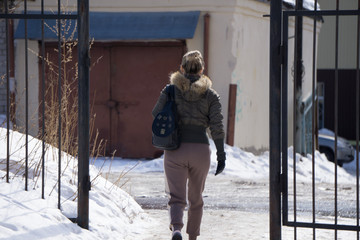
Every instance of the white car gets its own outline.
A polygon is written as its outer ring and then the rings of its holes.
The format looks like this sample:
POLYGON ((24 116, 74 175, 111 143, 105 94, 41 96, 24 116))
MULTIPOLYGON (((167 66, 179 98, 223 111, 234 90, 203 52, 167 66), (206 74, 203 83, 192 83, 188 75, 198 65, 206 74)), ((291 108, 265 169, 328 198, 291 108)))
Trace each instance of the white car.
MULTIPOLYGON (((331 130, 325 129, 320 129, 319 132, 318 138, 319 152, 324 153, 329 161, 334 162, 335 156, 334 158, 335 148, 335 135, 331 130)), ((352 145, 345 139, 341 137, 337 137, 337 162, 340 167, 344 164, 342 163, 348 163, 354 160, 355 152, 355 151, 352 145)))

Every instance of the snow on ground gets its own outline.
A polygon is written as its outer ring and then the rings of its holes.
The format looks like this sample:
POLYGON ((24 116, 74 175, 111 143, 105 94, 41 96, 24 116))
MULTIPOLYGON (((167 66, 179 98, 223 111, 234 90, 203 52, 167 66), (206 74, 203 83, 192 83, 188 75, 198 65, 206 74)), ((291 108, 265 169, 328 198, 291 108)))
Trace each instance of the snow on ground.
POLYGON ((77 203, 75 199, 77 188, 75 183, 77 177, 71 169, 76 166, 74 158, 62 153, 63 174, 61 181, 61 212, 57 207, 58 200, 57 169, 58 163, 55 156, 59 155, 56 149, 49 146, 46 153, 45 200, 41 198, 41 180, 36 171, 41 158, 41 142, 29 136, 29 171, 28 192, 24 191, 25 186, 23 161, 25 154, 24 143, 25 139, 23 135, 16 132, 11 132, 11 150, 10 165, 15 165, 10 173, 10 183, 6 183, 4 165, 6 157, 6 129, 0 127, 0 159, 1 165, 0 175, 1 179, 0 198, 0 239, 54 239, 58 238, 75 239, 137 239, 137 235, 145 230, 138 226, 149 225, 149 219, 138 204, 125 192, 99 176, 98 168, 92 167, 90 174, 92 178, 92 188, 89 201, 90 209, 90 231, 84 230, 71 222, 68 217, 77 217, 77 203))
MULTIPOLYGON (((91 168, 92 188, 90 194, 90 231, 82 229, 67 218, 77 216, 76 189, 77 175, 71 170, 77 168, 75 159, 63 153, 62 158, 61 200, 61 211, 57 209, 58 188, 57 181, 57 149, 47 145, 46 158, 45 199, 41 199, 41 177, 39 177, 39 167, 41 156, 41 142, 29 136, 29 174, 28 191, 24 191, 24 159, 25 153, 24 144, 25 138, 22 134, 11 131, 10 144, 11 151, 10 162, 11 167, 10 178, 10 183, 6 183, 5 172, 6 146, 6 129, 0 127, 0 239, 124 239, 154 239, 148 234, 155 228, 161 227, 162 232, 167 221, 165 211, 155 211, 150 215, 144 212, 132 197, 112 183, 100 176, 100 171, 124 172, 129 171, 148 173, 153 172, 163 172, 163 157, 152 161, 144 160, 97 159, 91 168), (161 219, 155 216, 161 214, 161 219)), ((267 180, 269 166, 268 153, 257 156, 235 147, 226 146, 227 158, 227 166, 223 174, 236 176, 243 179, 260 180, 267 180)), ((234 219, 234 215, 240 216, 242 220, 242 236, 248 236, 248 239, 266 239, 268 235, 268 215, 263 213, 256 213, 252 214, 235 211, 229 211, 221 213, 213 211, 206 211, 204 221, 217 221, 219 216, 223 219, 234 219), (251 238, 251 234, 256 233, 259 226, 263 226, 261 237, 251 238)), ((333 183, 334 164, 327 161, 324 155, 316 153, 315 158, 316 181, 333 183)), ((311 157, 305 158, 297 154, 296 161, 298 181, 310 182, 312 174, 312 162, 311 157)), ((355 183, 354 171, 355 162, 338 169, 338 183, 355 183)), ((211 143, 212 159, 210 174, 214 173, 216 166, 216 151, 213 143, 211 143)), ((292 171, 293 159, 292 148, 289 148, 289 177, 292 178, 292 171)), ((226 232, 228 237, 236 240, 237 232, 226 232)), ((238 219, 228 223, 236 229, 238 219)), ((221 232, 213 235, 221 236, 221 232)))
MULTIPOLYGON (((244 179, 255 180, 268 180, 269 176, 269 152, 266 152, 261 155, 257 156, 251 153, 244 151, 239 148, 226 145, 225 148, 227 158, 225 171, 222 174, 238 176, 244 179)), ((124 172, 128 171, 139 172, 163 172, 163 157, 150 161, 146 160, 112 159, 97 159, 94 164, 96 166, 105 170, 115 172, 124 172)), ((334 183, 335 165, 327 160, 325 155, 317 152, 315 154, 315 162, 316 182, 334 183)), ((296 154, 296 174, 297 181, 306 182, 312 182, 312 156, 310 155, 304 157, 299 154, 296 154)), ((344 164, 343 168, 337 167, 339 183, 355 183, 356 161, 354 160, 351 164, 344 164)), ((293 180, 293 166, 294 162, 293 153, 293 148, 289 146, 288 153, 288 172, 289 180, 293 180)), ((214 144, 212 141, 210 145, 212 150, 210 174, 214 174, 216 169, 216 149, 214 144)))

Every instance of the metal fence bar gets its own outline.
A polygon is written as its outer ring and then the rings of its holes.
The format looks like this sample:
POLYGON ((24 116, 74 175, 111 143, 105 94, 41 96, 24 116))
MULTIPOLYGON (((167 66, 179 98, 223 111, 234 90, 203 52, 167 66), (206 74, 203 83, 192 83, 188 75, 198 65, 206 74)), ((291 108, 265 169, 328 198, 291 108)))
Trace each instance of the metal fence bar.
MULTIPOLYGON (((297 118, 301 116, 299 112, 298 113, 299 107, 300 97, 299 95, 302 88, 302 70, 301 72, 302 64, 302 31, 303 21, 302 16, 295 16, 295 29, 294 58, 294 72, 293 101, 294 105, 293 106, 293 163, 293 206, 294 222, 297 222, 297 201, 296 170, 297 166, 296 161, 296 155, 297 151, 301 152, 302 151, 301 147, 297 150, 299 140, 301 144, 301 139, 298 138, 300 129, 300 124, 297 118)), ((296 0, 295 11, 301 10, 303 2, 302 0, 296 0)), ((297 229, 295 225, 294 230, 294 240, 298 239, 297 238, 297 229)))
MULTIPOLYGON (((356 47, 357 45, 356 62, 356 154, 356 206, 357 212, 356 217, 357 215, 356 223, 358 228, 360 224, 359 220, 360 216, 359 211, 359 202, 360 204, 359 195, 359 153, 359 130, 360 132, 359 124, 360 118, 359 114, 360 102, 360 94, 359 90, 360 84, 360 69, 359 71, 360 58, 359 54, 360 48, 360 15, 358 15, 357 18, 357 40, 356 47)), ((360 239, 360 235, 359 228, 357 231, 357 240, 359 240, 360 239)), ((358 0, 358 8, 360 11, 360 0, 358 0)))
MULTIPOLYGON (((296 208, 297 208, 296 203, 296 160, 296 117, 296 101, 294 101, 293 106, 293 144, 294 142, 293 147, 293 208, 294 220, 296 223, 297 219, 296 208)), ((296 81, 294 78, 294 96, 296 96, 296 89, 295 84, 296 86, 296 81)), ((296 226, 295 225, 294 232, 294 239, 296 240, 296 231, 297 233, 296 226)))
POLYGON ((358 226, 354 225, 350 225, 336 224, 338 225, 323 223, 318 223, 300 222, 288 222, 288 224, 287 226, 303 228, 313 228, 315 227, 317 229, 331 229, 336 231, 339 230, 352 231, 356 231, 358 230, 358 226))
MULTIPOLYGON (((26 134, 25 139, 25 189, 27 192, 28 188, 28 145, 29 125, 29 110, 28 112, 29 100, 28 102, 29 95, 28 86, 29 88, 28 81, 28 35, 27 20, 24 21, 25 25, 25 103, 26 107, 25 112, 25 130, 26 134)), ((24 3, 24 12, 26 15, 27 11, 27 0, 25 0, 24 3)))
MULTIPOLYGON (((287 53, 288 45, 288 17, 284 15, 283 21, 282 55, 283 57, 282 78, 282 93, 281 98, 282 110, 281 114, 282 120, 282 136, 281 140, 282 146, 282 186, 282 196, 283 202, 282 200, 283 218, 283 224, 286 225, 288 221, 288 180, 287 182, 288 174, 288 123, 287 125, 288 118, 288 87, 288 51, 287 53)), ((286 15, 286 13, 283 14, 286 15)))
POLYGON ((78 139, 79 143, 78 158, 78 216, 77 221, 79 226, 86 229, 89 229, 89 193, 91 185, 89 171, 89 132, 90 106, 89 102, 90 90, 90 75, 89 70, 90 66, 89 45, 89 0, 78 0, 78 39, 79 43, 78 54, 78 110, 78 139))
MULTIPOLYGON (((44 24, 44 18, 42 18, 41 21, 41 48, 42 70, 41 68, 42 78, 41 80, 42 84, 42 97, 41 95, 42 103, 42 130, 41 134, 42 142, 42 199, 46 198, 45 197, 44 191, 45 193, 45 90, 45 51, 44 24)), ((44 0, 41 0, 41 13, 43 16, 44 12, 44 0)))
MULTIPOLYGON (((320 11, 316 11, 316 15, 319 16, 348 16, 359 15, 360 13, 360 11, 358 10, 318 10, 320 11)), ((299 10, 293 11, 295 10, 291 10, 289 11, 285 11, 283 12, 287 12, 289 16, 306 16, 310 17, 315 15, 315 11, 307 10, 299 10)))
POLYGON ((272 0, 270 3, 270 49, 269 82, 269 106, 271 110, 269 118, 270 132, 269 144, 270 148, 269 159, 270 164, 269 171, 269 183, 270 217, 270 240, 277 240, 281 239, 281 193, 280 182, 281 140, 281 71, 281 57, 280 53, 281 45, 281 26, 282 0, 272 0))
POLYGON ((77 15, 73 14, 52 14, 46 13, 42 14, 34 13, 29 14, 13 13, 7 13, 5 14, 0 14, 0 18, 13 19, 44 19, 51 19, 49 20, 56 19, 72 19, 76 20, 77 19, 77 15))
MULTIPOLYGON (((61 130, 62 125, 61 120, 61 113, 62 97, 61 88, 62 88, 61 61, 61 20, 59 16, 57 27, 58 27, 58 102, 59 106, 58 113, 58 142, 58 209, 62 208, 61 207, 60 199, 61 197, 61 145, 62 143, 61 138, 62 137, 61 130)), ((58 0, 58 15, 60 15, 61 11, 61 0, 58 0)))
MULTIPOLYGON (((10 145, 9 141, 10 129, 10 79, 9 74, 10 76, 9 65, 9 38, 8 34, 9 30, 9 23, 7 18, 6 21, 6 47, 6 82, 6 95, 7 107, 6 111, 7 119, 7 151, 6 170, 6 182, 9 183, 9 173, 10 165, 9 167, 10 159, 10 145)), ((5 12, 7 15, 8 11, 8 6, 7 1, 4 1, 4 6, 5 12)))
MULTIPOLYGON (((44 0, 41 0, 41 14, 28 14, 27 4, 27 0, 24 0, 24 14, 13 14, 8 12, 8 1, 4 1, 5 12, 0 14, 0 18, 6 18, 6 44, 9 45, 9 25, 8 21, 14 19, 23 19, 25 24, 24 30, 25 34, 25 109, 25 132, 26 136, 25 143, 25 191, 28 187, 28 143, 29 121, 29 111, 28 107, 29 103, 28 96, 29 81, 28 64, 28 19, 37 19, 41 20, 41 49, 42 67, 41 71, 42 77, 41 81, 42 89, 42 129, 41 133, 42 141, 42 162, 41 166, 42 170, 42 198, 44 198, 45 175, 45 138, 46 134, 45 115, 45 94, 46 90, 45 71, 45 32, 44 28, 45 24, 45 19, 54 19, 58 20, 57 28, 58 32, 58 97, 59 98, 58 119, 59 123, 58 128, 58 148, 59 152, 58 179, 58 207, 60 210, 61 182, 61 155, 62 136, 61 132, 62 128, 61 118, 62 108, 62 76, 61 72, 62 66, 62 36, 61 32, 62 28, 62 20, 69 19, 78 20, 79 25, 78 38, 78 50, 79 62, 78 66, 79 74, 79 139, 79 181, 78 186, 79 190, 78 213, 78 224, 82 227, 88 229, 89 218, 88 211, 89 192, 90 188, 89 163, 89 119, 90 114, 89 95, 89 69, 90 65, 89 48, 89 0, 78 0, 78 14, 67 15, 61 13, 61 0, 58 0, 58 14, 44 14, 44 0)), ((10 124, 10 98, 9 49, 7 46, 6 53, 6 57, 7 65, 6 67, 7 83, 7 169, 6 179, 9 183, 10 142, 9 138, 10 124)))
MULTIPOLYGON (((313 66, 312 79, 312 105, 315 106, 317 101, 316 86, 316 48, 317 37, 316 33, 318 16, 336 16, 335 62, 335 94, 334 105, 335 111, 334 115, 335 123, 335 152, 334 157, 335 164, 334 187, 335 185, 334 197, 335 219, 333 224, 323 223, 316 222, 316 187, 315 178, 316 174, 315 169, 315 142, 314 137, 317 133, 316 116, 316 110, 313 106, 312 113, 312 133, 313 137, 312 156, 312 221, 306 222, 297 222, 297 209, 296 170, 296 153, 297 149, 296 144, 295 129, 293 129, 294 145, 293 165, 294 169, 293 174, 294 179, 293 183, 294 187, 294 221, 288 221, 288 202, 287 185, 288 176, 287 175, 287 158, 285 157, 286 147, 284 147, 284 141, 287 139, 285 133, 285 127, 287 130, 287 119, 282 115, 282 166, 282 171, 284 182, 282 185, 283 193, 283 225, 294 227, 294 239, 297 239, 297 228, 309 228, 313 229, 313 239, 316 239, 316 229, 331 229, 335 231, 335 239, 338 239, 338 230, 357 231, 357 239, 359 239, 360 226, 360 182, 359 155, 356 156, 357 168, 356 178, 357 194, 356 200, 357 204, 357 219, 355 225, 349 225, 339 224, 338 219, 338 182, 337 175, 338 167, 337 150, 338 126, 339 92, 338 93, 339 80, 339 16, 345 16, 356 15, 358 18, 357 55, 356 108, 356 132, 357 136, 356 143, 356 149, 359 153, 360 117, 360 35, 360 0, 358 0, 358 10, 339 10, 339 0, 337 0, 337 6, 335 11, 317 11, 317 0, 315 0, 315 7, 314 11, 307 11, 301 10, 297 11, 283 11, 283 44, 282 51, 284 51, 284 63, 282 71, 282 89, 285 90, 285 82, 288 74, 286 70, 288 65, 286 58, 287 56, 288 20, 290 16, 314 16, 313 35, 313 51, 312 62, 313 66)), ((296 118, 296 105, 294 101, 293 122, 296 118)), ((296 96, 295 87, 297 83, 294 79, 294 96, 296 96)), ((283 91, 282 96, 283 101, 287 101, 283 91)), ((295 47, 294 55, 298 54, 295 47)), ((294 67, 295 75, 298 68, 294 67)), ((282 102, 282 109, 284 109, 285 104, 282 102)))
MULTIPOLYGON (((338 197, 337 184, 338 186, 337 178, 338 164, 337 153, 337 149, 338 127, 338 82, 339 78, 338 67, 339 38, 339 15, 336 15, 335 38, 335 89, 334 110, 334 124, 335 124, 334 128, 335 136, 334 157, 335 179, 334 183, 335 191, 335 203, 334 207, 335 217, 335 227, 338 223, 338 210, 337 203, 338 197)), ((336 10, 339 10, 339 0, 336 0, 336 10)), ((337 229, 335 229, 335 240, 337 239, 337 229)))
MULTIPOLYGON (((317 34, 316 36, 317 30, 317 17, 316 13, 317 9, 317 4, 318 0, 315 0, 315 14, 313 24, 313 39, 312 72, 312 139, 312 193, 312 216, 313 224, 315 224, 316 220, 316 202, 315 169, 315 144, 316 144, 314 136, 318 135, 314 133, 316 129, 317 132, 316 124, 315 126, 317 105, 316 102, 316 50, 317 34)), ((313 239, 315 240, 316 238, 316 229, 314 225, 313 230, 313 239)))

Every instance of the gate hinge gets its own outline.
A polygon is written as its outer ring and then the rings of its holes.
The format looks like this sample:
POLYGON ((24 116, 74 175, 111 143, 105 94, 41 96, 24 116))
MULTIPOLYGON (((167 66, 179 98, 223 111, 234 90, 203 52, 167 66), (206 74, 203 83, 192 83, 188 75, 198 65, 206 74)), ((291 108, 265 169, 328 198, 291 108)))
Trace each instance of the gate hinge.
POLYGON ((280 47, 279 52, 281 65, 283 65, 285 62, 285 55, 286 51, 284 50, 286 50, 284 45, 280 45, 280 47))

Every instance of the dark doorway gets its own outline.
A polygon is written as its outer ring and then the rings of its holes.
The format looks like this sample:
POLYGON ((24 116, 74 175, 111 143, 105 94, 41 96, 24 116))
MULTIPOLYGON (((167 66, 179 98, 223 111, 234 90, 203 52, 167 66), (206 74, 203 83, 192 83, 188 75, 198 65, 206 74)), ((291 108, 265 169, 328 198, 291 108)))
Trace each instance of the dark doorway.
MULTIPOLYGON (((352 140, 356 140, 356 131, 354 126, 356 126, 356 70, 338 69, 338 80, 339 78, 338 91, 339 96, 338 99, 338 132, 339 136, 345 137, 347 139, 352 140)), ((321 69, 317 71, 317 80, 324 84, 324 127, 330 129, 334 131, 334 124, 335 115, 334 117, 335 101, 334 103, 335 95, 335 78, 336 74, 334 69, 321 69)))

